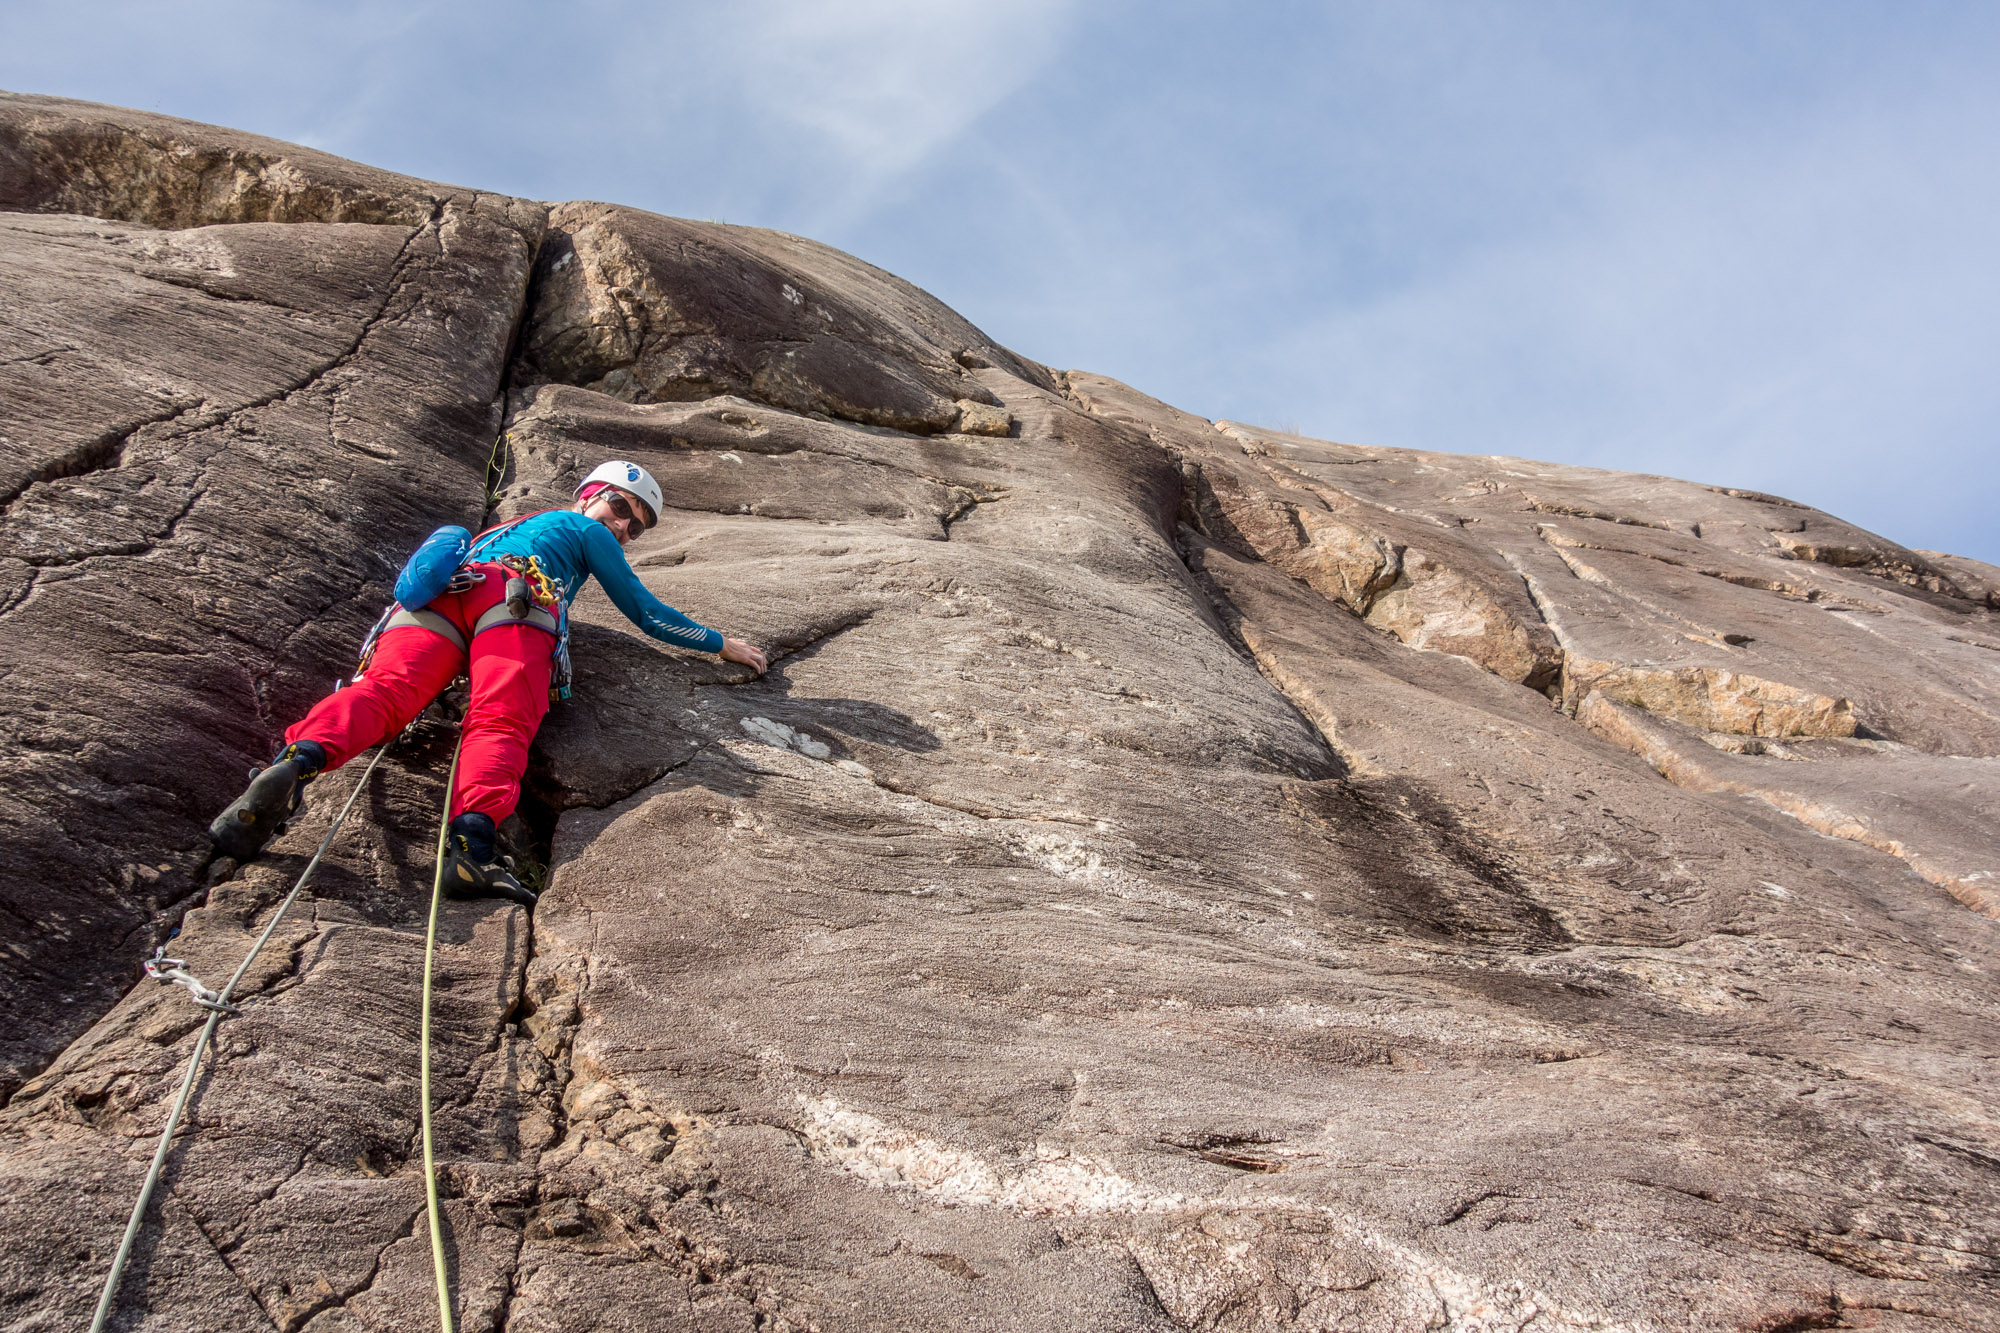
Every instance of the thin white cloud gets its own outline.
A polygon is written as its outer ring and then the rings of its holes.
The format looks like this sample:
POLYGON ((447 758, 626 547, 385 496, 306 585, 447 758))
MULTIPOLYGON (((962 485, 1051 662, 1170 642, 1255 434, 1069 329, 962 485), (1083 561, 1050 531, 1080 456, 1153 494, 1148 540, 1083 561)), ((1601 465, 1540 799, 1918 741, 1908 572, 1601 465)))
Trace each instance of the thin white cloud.
POLYGON ((745 0, 735 3, 578 0, 554 7, 517 0, 331 0, 276 7, 224 0, 162 8, 130 0, 75 0, 64 12, 40 11, 22 34, 26 48, 0 57, 11 86, 145 105, 289 138, 403 171, 550 197, 599 196, 643 206, 768 222, 780 211, 794 224, 836 228, 870 208, 1041 73, 1060 54, 1078 0, 745 0))
POLYGON ((1317 429, 1375 443, 1559 458, 1789 491, 1863 521, 1890 512, 1877 503, 1882 463, 1919 443, 1949 458, 1952 433, 2000 414, 2000 387, 1977 371, 2000 357, 2000 273, 1991 262, 1990 218, 2000 211, 2000 171, 1988 156, 1963 152, 1968 129, 1995 121, 1992 95, 1962 90, 1895 107, 1847 106, 1806 126, 1690 144, 1605 144, 1582 209, 1534 232, 1476 246, 1374 300, 1279 333, 1265 348, 1317 429))
POLYGON ((894 173, 915 164, 1032 78, 1056 51, 1073 0, 870 0, 830 5, 821 0, 767 0, 749 8, 756 21, 735 30, 756 55, 743 72, 744 100, 827 142, 853 165, 875 173, 894 173))
POLYGON ((736 114, 766 123, 768 140, 787 145, 788 155, 804 159, 823 195, 811 212, 826 226, 838 225, 888 186, 961 137, 971 125, 1030 82, 1059 52, 1076 0, 859 0, 833 5, 820 0, 759 0, 730 7, 727 18, 704 26, 703 38, 712 44, 700 84, 703 97, 724 99, 736 114))

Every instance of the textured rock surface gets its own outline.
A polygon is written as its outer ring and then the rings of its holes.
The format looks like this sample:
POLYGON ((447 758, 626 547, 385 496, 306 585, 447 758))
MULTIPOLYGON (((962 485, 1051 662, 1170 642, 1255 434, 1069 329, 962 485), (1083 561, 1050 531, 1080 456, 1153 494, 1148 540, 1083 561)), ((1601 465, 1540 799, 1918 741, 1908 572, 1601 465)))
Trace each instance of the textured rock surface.
POLYGON ((429 186, 228 131, 47 99, 8 96, 0 110, 0 263, 8 293, 0 312, 0 666, 10 685, 0 748, 0 899, 10 954, 0 993, 11 1019, 0 1042, 0 1089, 8 1089, 78 1034, 135 977, 135 961, 166 909, 199 888, 214 797, 270 753, 285 722, 328 685, 400 563, 394 555, 441 517, 476 518, 504 365, 541 226, 541 207, 429 186))
POLYGON ((742 392, 778 407, 922 433, 947 431, 968 417, 979 434, 1006 434, 1007 424, 991 394, 968 372, 991 364, 1051 389, 1047 372, 990 343, 976 328, 910 285, 828 247, 786 234, 671 219, 613 206, 577 202, 556 207, 536 269, 538 295, 524 331, 522 379, 579 384, 629 402, 686 401, 742 392))
MULTIPOLYGON (((33 480, 6 512, 6 552, 35 584, 10 621, 59 592, 38 552, 80 550, 97 602, 48 604, 77 622, 114 625, 141 588, 184 609, 158 676, 118 676, 129 637, 12 663, 13 719, 74 738, 8 752, 4 796, 102 886, 71 906, 98 967, 4 996, 18 1026, 54 987, 75 1011, 19 1064, 96 1020, 0 1112, 0 1308, 15 1327, 73 1327, 86 1317, 199 1018, 180 991, 113 993, 155 914, 199 883, 193 838, 219 787, 340 664, 411 533, 477 508, 506 343, 517 323, 498 512, 554 505, 607 453, 652 467, 669 509, 629 555, 660 596, 773 650, 770 676, 656 648, 592 591, 577 603, 578 695, 543 728, 520 836, 554 864, 542 907, 448 906, 437 1098, 453 1267, 466 1329, 1982 1329, 2000 1301, 2000 1150, 1993 1079, 1993 766, 2000 758, 1998 570, 1896 546, 1780 499, 1514 460, 1353 448, 1205 422, 1094 375, 1050 376, 905 284, 807 241, 587 204, 558 205, 522 304, 536 211, 339 165, 183 125, 230 181, 310 178, 344 199, 434 199, 420 219, 149 229, 114 190, 29 204, 120 218, 8 214, 11 331, 96 366, 59 395, 60 359, 10 382, 7 464, 33 480), (313 389, 243 410, 358 318, 381 358, 305 425, 262 424, 313 389), (143 411, 154 382, 226 418, 76 472, 60 462, 143 411), (438 244, 420 310, 456 309, 446 328, 366 313, 389 245, 438 244), (136 772, 172 796, 114 851, 83 775, 136 772), (204 504, 249 494, 304 544, 248 536, 204 504), (154 853, 181 878, 149 897, 103 868, 154 853), (148 486, 197 499, 178 523, 155 517, 148 486), (188 347, 155 365, 143 318, 188 347), (445 243, 491 211, 490 249, 445 243)), ((435 1320, 414 1137, 420 911, 449 730, 434 719, 382 763, 310 900, 245 986, 129 1278, 119 1328, 416 1329, 435 1320)), ((210 980, 226 973, 362 773, 342 771, 265 861, 218 880, 176 946, 210 980)), ((5 109, 42 178, 78 178, 150 119, 21 98, 5 109)), ((61 957, 48 850, 22 858, 22 948, 61 957)))

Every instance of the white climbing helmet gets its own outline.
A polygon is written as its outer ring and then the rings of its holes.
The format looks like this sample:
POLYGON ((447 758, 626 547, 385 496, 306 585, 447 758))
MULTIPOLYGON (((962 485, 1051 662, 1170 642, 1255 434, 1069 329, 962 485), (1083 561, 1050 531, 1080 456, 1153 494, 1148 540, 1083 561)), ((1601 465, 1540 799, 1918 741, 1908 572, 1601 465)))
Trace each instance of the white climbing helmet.
POLYGON ((656 481, 644 468, 625 460, 612 460, 602 464, 592 471, 578 487, 578 494, 593 483, 603 482, 634 495, 644 503, 649 511, 648 526, 658 522, 663 506, 662 492, 656 481))

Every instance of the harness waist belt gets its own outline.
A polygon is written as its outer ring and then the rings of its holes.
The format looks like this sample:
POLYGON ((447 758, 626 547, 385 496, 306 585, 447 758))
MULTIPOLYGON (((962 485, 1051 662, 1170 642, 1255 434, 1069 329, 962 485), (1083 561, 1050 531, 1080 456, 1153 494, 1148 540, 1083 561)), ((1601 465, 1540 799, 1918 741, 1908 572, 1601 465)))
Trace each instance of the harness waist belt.
MULTIPOLYGON (((384 631, 411 626, 427 629, 451 642, 462 652, 468 651, 467 639, 449 619, 428 609, 413 611, 399 607, 383 626, 384 631)), ((556 636, 560 636, 560 624, 552 613, 540 606, 531 606, 526 617, 516 619, 505 601, 495 605, 479 617, 473 629, 474 635, 502 625, 526 624, 556 636)))
POLYGON ((426 629, 452 642, 462 653, 468 650, 467 640, 458 628, 445 616, 427 609, 413 611, 399 607, 383 626, 383 633, 396 628, 413 626, 426 629))
POLYGON ((496 604, 479 617, 474 626, 474 635, 502 625, 521 624, 529 625, 560 638, 561 625, 556 616, 544 608, 536 605, 530 605, 526 617, 516 618, 505 601, 496 604))

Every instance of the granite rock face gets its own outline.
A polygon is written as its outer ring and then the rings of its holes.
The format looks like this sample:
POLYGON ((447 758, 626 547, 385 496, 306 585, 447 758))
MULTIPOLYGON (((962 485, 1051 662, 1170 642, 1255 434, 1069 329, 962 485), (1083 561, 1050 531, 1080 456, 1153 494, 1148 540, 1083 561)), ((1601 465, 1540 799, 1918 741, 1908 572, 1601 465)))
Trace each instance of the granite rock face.
MULTIPOLYGON (((653 645, 592 589, 576 605, 577 694, 542 729, 517 841, 552 868, 541 908, 446 906, 436 1093, 452 1272, 464 1329, 1983 1329, 2000 1303, 2000 1142, 1992 1068, 2000 569, 1898 546, 1776 497, 1514 460, 1342 446, 1202 420, 1101 377, 1034 366, 906 283, 800 239, 583 203, 542 207, 426 185, 215 129, 43 99, 4 102, 6 326, 10 701, 6 766, 15 1091, 0 1118, 0 1305, 24 1329, 85 1321, 202 1014, 178 991, 130 984, 141 945, 178 919, 177 951, 211 983, 232 969, 364 768, 325 776, 300 822, 249 868, 202 863, 200 825, 346 658, 406 550, 434 522, 553 506, 606 455, 652 468, 669 510, 627 554, 663 599, 772 650, 769 676, 653 645)), ((428 718, 366 778, 355 816, 228 1019, 119 1304, 115 1328, 403 1329, 435 1321, 416 1129, 416 1015, 429 857, 451 728, 428 718)))
POLYGON ((740 392, 798 414, 815 414, 931 435, 970 421, 978 434, 1006 434, 996 399, 969 371, 997 365, 1017 377, 1052 390, 1048 372, 990 343, 976 328, 911 285, 826 246, 780 233, 671 219, 613 206, 573 202, 554 208, 536 271, 536 299, 524 329, 521 379, 577 384, 628 402, 697 401, 740 392))
POLYGON ((8 292, 0 317, 0 437, 0 658, 10 685, 0 759, 0 901, 11 943, 0 998, 11 1018, 0 1041, 0 1087, 9 1090, 73 1039, 124 989, 164 912, 199 890, 215 797, 274 749, 283 726, 335 679, 401 563, 398 552, 442 519, 477 520, 507 354, 541 232, 542 207, 421 184, 246 135, 50 99, 7 96, 0 105, 0 257, 8 292))

